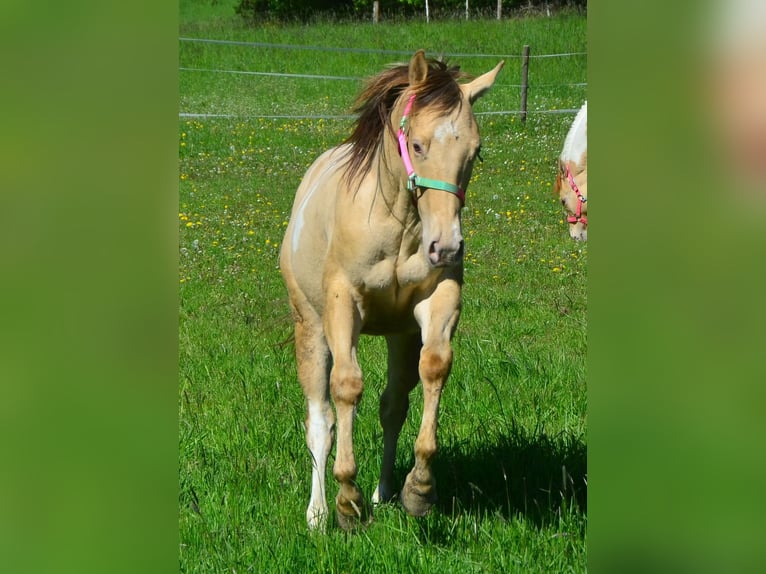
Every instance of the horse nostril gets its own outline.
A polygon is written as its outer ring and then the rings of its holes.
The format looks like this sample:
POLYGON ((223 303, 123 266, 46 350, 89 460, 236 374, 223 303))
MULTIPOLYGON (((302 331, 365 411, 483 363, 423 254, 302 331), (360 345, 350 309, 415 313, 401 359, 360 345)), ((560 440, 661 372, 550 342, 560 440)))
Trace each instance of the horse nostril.
POLYGON ((433 265, 438 265, 441 260, 441 253, 437 241, 432 241, 429 246, 428 253, 428 258, 433 265))
POLYGON ((464 241, 461 240, 459 246, 458 250, 456 254, 456 260, 458 260, 462 259, 464 252, 464 241))

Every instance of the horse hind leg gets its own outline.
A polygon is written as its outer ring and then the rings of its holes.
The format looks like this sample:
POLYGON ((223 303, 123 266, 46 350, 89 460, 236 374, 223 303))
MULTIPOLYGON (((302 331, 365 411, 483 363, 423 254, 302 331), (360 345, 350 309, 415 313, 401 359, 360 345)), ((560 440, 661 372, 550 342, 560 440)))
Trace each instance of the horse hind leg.
POLYGON ((312 475, 310 500, 306 513, 308 526, 312 529, 325 529, 328 512, 326 496, 326 467, 328 455, 332 447, 334 427, 334 417, 329 398, 328 387, 330 356, 318 316, 296 320, 295 331, 296 355, 298 375, 307 403, 307 417, 305 423, 307 445, 312 458, 312 475))
POLYGON ((380 478, 372 498, 373 504, 377 504, 391 501, 396 493, 393 476, 398 439, 409 409, 409 394, 419 380, 418 365, 421 346, 420 333, 387 336, 388 356, 388 378, 387 385, 381 396, 379 414, 383 431, 384 447, 380 478))

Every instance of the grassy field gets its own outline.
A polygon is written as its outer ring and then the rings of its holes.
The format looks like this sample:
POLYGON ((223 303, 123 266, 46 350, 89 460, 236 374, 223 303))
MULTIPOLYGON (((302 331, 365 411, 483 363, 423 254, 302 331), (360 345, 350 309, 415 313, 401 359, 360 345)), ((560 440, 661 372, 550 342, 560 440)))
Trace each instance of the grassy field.
MULTIPOLYGON (((303 437, 304 403, 295 372, 286 294, 278 269, 277 255, 295 190, 306 168, 321 151, 340 142, 349 132, 350 119, 267 119, 262 116, 345 116, 361 81, 279 77, 181 70, 180 112, 195 114, 224 114, 232 117, 182 117, 179 122, 180 225, 180 565, 183 572, 585 572, 586 506, 586 288, 587 246, 570 241, 559 204, 551 190, 557 156, 573 114, 531 114, 524 126, 515 115, 479 115, 484 161, 476 166, 464 213, 466 244, 464 310, 455 340, 455 364, 442 401, 436 469, 440 502, 428 518, 410 519, 396 504, 379 508, 370 527, 352 537, 334 529, 324 536, 306 532, 304 511, 308 501, 311 462, 303 437)), ((227 3, 181 2, 180 36, 296 45, 415 51, 423 46, 429 54, 520 54, 523 43, 531 45, 533 55, 586 51, 586 22, 582 14, 496 21, 369 24, 333 23, 244 26, 227 3)), ((406 56, 368 52, 322 51, 179 42, 181 68, 324 75, 363 78, 406 56)), ((367 388, 357 416, 355 442, 360 484, 369 497, 374 489, 383 452, 376 402, 385 380, 384 341, 365 337, 359 353, 367 388)), ((529 110, 576 109, 585 98, 586 71, 585 56, 533 59, 530 66, 529 110)), ((518 109, 519 59, 508 58, 494 89, 476 105, 477 113, 518 109)), ((397 475, 402 480, 412 463, 412 447, 419 421, 422 393, 416 388, 398 452, 397 475)), ((474 75, 491 69, 499 57, 465 56, 449 58, 474 75)))

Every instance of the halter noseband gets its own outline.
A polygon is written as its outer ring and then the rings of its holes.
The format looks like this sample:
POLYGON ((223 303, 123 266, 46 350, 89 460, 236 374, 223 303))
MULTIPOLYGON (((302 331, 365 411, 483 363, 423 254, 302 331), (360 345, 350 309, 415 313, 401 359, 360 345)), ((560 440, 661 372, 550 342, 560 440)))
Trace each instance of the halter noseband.
POLYGON ((405 131, 406 122, 416 96, 414 93, 410 97, 405 107, 404 113, 400 123, 398 134, 398 140, 400 153, 408 175, 407 185, 407 189, 413 193, 413 203, 417 203, 417 195, 415 194, 417 187, 442 190, 456 195, 459 198, 462 208, 465 203, 465 190, 456 185, 447 182, 420 177, 415 173, 408 150, 407 139, 405 131))
POLYGON ((567 180, 577 197, 577 207, 575 216, 568 216, 567 219, 568 223, 581 223, 585 226, 587 226, 587 217, 582 216, 582 205, 587 202, 587 198, 583 196, 575 182, 574 178, 570 170, 567 164, 566 169, 567 180))

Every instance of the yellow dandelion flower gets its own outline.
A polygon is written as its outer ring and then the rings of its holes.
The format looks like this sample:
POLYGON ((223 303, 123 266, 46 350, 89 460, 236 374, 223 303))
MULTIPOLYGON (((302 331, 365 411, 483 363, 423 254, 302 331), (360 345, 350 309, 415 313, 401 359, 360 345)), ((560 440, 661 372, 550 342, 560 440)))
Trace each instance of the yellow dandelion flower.
POLYGON ((561 268, 557 267, 553 267, 552 271, 557 273, 561 271, 561 268))

